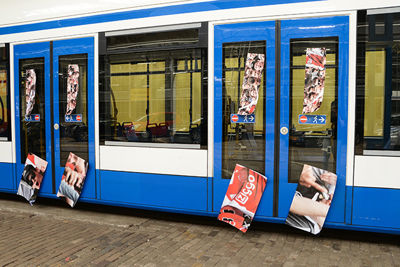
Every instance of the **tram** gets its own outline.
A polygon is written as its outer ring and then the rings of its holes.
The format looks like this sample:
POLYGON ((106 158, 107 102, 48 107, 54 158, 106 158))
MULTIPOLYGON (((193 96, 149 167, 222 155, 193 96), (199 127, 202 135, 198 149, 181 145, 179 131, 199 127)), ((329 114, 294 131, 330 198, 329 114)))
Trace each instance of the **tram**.
POLYGON ((267 176, 267 184, 255 217, 259 221, 285 223, 303 164, 308 164, 337 174, 336 191, 324 226, 332 228, 400 234, 400 132, 400 7, 398 1, 290 0, 254 1, 224 0, 157 0, 144 4, 137 1, 103 1, 87 0, 75 5, 58 1, 41 0, 18 5, 17 1, 4 5, 0 25, 0 192, 16 194, 28 153, 33 153, 48 162, 38 197, 56 198, 66 160, 70 151, 88 161, 88 170, 80 201, 101 204, 205 216, 217 216, 236 164, 246 166, 267 176), (301 117, 304 100, 306 50, 311 47, 322 47, 326 50, 325 85, 322 105, 314 113, 322 123, 303 123, 301 117), (265 62, 258 94, 258 100, 252 123, 232 122, 229 116, 239 109, 246 57, 250 53, 265 54, 265 62), (79 96, 72 99, 67 91, 68 69, 79 65, 79 96), (26 94, 28 70, 35 70, 35 101, 26 94), (75 111, 75 117, 66 117, 70 104, 75 111), (36 116, 27 121, 27 110, 36 116))

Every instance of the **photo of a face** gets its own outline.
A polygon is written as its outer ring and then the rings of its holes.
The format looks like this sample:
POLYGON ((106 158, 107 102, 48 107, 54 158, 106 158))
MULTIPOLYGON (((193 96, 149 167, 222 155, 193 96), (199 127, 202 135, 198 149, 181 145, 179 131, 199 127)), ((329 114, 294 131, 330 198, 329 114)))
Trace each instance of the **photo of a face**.
POLYGON ((25 75, 25 90, 26 106, 25 117, 26 117, 32 114, 31 113, 33 109, 35 104, 36 86, 36 74, 34 69, 27 69, 25 75))
POLYGON ((40 158, 33 154, 29 153, 26 160, 20 183, 17 194, 25 197, 32 205, 35 201, 42 182, 44 174, 46 170, 48 162, 40 158))
POLYGON ((238 112, 239 115, 250 115, 254 113, 258 100, 259 96, 258 91, 261 83, 262 73, 264 68, 265 56, 264 54, 248 53, 247 56, 245 68, 245 72, 242 86, 242 90, 240 100, 238 112))
POLYGON ((77 99, 79 91, 79 66, 76 64, 70 64, 71 65, 68 65, 67 92, 67 100, 66 115, 71 115, 74 110, 76 109, 77 99))
POLYGON ((73 153, 70 153, 66 164, 57 196, 62 198, 72 207, 74 207, 79 198, 82 191, 88 167, 88 163, 83 159, 79 157, 73 153))
POLYGON ((332 202, 337 180, 336 174, 308 165, 304 165, 295 194, 290 209, 289 214, 285 223, 291 226, 314 234, 318 234, 322 228, 332 202))
POLYGON ((323 100, 325 81, 326 50, 325 48, 307 48, 306 53, 305 80, 304 94, 303 107, 303 114, 311 113, 317 111, 321 107, 323 100))

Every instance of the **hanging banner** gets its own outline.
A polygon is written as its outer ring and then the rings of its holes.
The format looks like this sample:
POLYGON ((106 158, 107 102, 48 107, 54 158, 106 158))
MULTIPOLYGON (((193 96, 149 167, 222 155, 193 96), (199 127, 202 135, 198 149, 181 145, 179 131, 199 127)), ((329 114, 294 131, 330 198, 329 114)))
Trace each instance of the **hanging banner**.
POLYGON ((31 121, 29 122, 36 121, 36 122, 40 121, 40 114, 31 114, 35 104, 36 88, 36 74, 34 69, 27 69, 25 75, 25 91, 26 105, 25 116, 25 121, 31 121))
POLYGON ((253 219, 265 188, 267 180, 266 177, 252 170, 240 165, 236 164, 236 166, 233 173, 219 214, 218 219, 222 221, 230 224, 245 233, 249 227, 253 219))
POLYGON ((264 54, 248 53, 245 66, 245 71, 242 85, 242 89, 238 111, 238 115, 250 115, 254 113, 259 96, 259 92, 258 91, 261 83, 262 73, 264 68, 265 56, 264 54))
POLYGON ((290 209, 289 214, 285 223, 291 226, 313 234, 317 234, 321 231, 332 201, 336 185, 337 178, 336 174, 308 165, 304 165, 295 194, 290 209))
POLYGON ((304 95, 303 106, 303 114, 305 114, 317 111, 320 108, 323 101, 324 88, 325 78, 326 50, 325 48, 307 48, 306 53, 305 79, 304 95))
POLYGON ((88 167, 88 163, 83 159, 72 153, 70 153, 65 167, 60 186, 58 191, 57 196, 65 200, 67 204, 68 204, 72 207, 74 207, 80 196, 85 180, 88 167))
POLYGON ((18 189, 17 194, 24 197, 32 205, 36 201, 37 195, 41 185, 42 179, 43 181, 43 176, 46 170, 48 162, 44 160, 33 154, 29 153, 26 160, 25 165, 21 179, 18 189))
POLYGON ((67 89, 67 104, 65 116, 66 118, 65 122, 71 122, 69 121, 71 120, 67 121, 67 116, 72 114, 72 113, 76 108, 76 104, 77 104, 76 100, 78 95, 79 89, 79 65, 77 64, 69 64, 68 67, 67 89))

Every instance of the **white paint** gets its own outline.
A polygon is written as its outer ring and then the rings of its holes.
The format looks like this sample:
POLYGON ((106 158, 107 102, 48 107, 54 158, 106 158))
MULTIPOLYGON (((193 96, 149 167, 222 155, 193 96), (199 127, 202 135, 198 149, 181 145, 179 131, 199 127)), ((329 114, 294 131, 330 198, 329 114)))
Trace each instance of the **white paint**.
POLYGON ((15 125, 15 101, 12 100, 15 99, 15 95, 14 80, 15 82, 14 75, 14 46, 10 44, 10 96, 11 102, 10 100, 11 108, 11 134, 12 148, 10 152, 9 152, 12 158, 12 162, 16 164, 16 143, 15 138, 16 140, 15 125))
POLYGON ((178 149, 158 148, 132 147, 100 146, 100 169, 105 170, 160 174, 190 176, 207 177, 207 150, 178 149))
POLYGON ((98 44, 98 34, 95 34, 94 39, 94 116, 95 134, 94 132, 95 140, 95 169, 99 169, 100 164, 99 157, 100 156, 99 149, 100 151, 99 142, 100 137, 99 130, 99 58, 98 53, 99 49, 98 44))
POLYGON ((0 152, 1 150, 0 157, 0 162, 3 163, 13 163, 13 156, 12 149, 13 145, 12 142, 10 142, 0 141, 0 152))
POLYGON ((385 188, 389 188, 400 189, 400 157, 390 157, 368 156, 355 156, 354 184, 354 186, 365 187, 385 188))
POLYGON ((356 51, 357 45, 357 12, 352 12, 349 17, 349 55, 348 62, 349 66, 348 87, 348 104, 347 143, 346 185, 348 186, 352 186, 354 181, 354 151, 355 129, 355 121, 356 99, 356 59, 357 55, 356 51))

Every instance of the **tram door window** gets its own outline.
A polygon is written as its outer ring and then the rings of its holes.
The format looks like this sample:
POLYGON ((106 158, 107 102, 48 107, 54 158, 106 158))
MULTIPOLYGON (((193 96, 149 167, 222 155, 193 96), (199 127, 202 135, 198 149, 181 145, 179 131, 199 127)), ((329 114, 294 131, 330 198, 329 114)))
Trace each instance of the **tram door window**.
POLYGON ((248 121, 243 123, 238 123, 231 121, 231 114, 237 114, 243 102, 243 97, 253 97, 251 96, 242 96, 243 86, 247 85, 246 80, 244 83, 246 61, 248 53, 265 55, 266 48, 265 41, 253 42, 227 43, 223 44, 223 78, 222 91, 223 95, 222 144, 222 177, 226 179, 230 179, 236 164, 240 164, 262 173, 265 171, 265 90, 264 82, 265 80, 265 67, 261 74, 260 85, 258 89, 258 96, 254 96, 254 100, 258 97, 256 108, 254 112, 255 116, 254 122, 249 120, 253 117, 248 116, 248 121))
POLYGON ((10 104, 9 83, 8 79, 9 75, 9 68, 8 45, 5 47, 0 47, 0 141, 9 141, 10 139, 11 126, 10 113, 10 104))
POLYGON ((291 40, 290 49, 290 87, 289 144, 288 179, 290 183, 297 183, 304 164, 308 164, 331 172, 336 173, 336 154, 337 132, 337 90, 338 42, 337 38, 331 38, 325 39, 318 38, 314 39, 297 39, 291 40), (319 71, 306 69, 306 58, 307 48, 324 48, 324 55, 325 59, 324 70, 319 71), (316 101, 319 93, 323 95, 322 101, 319 107, 313 107, 314 111, 308 109, 307 102, 316 101), (312 120, 316 119, 316 122, 310 121, 314 124, 303 124, 300 116, 304 114, 310 114, 312 120), (305 79, 305 74, 308 75, 305 79))

